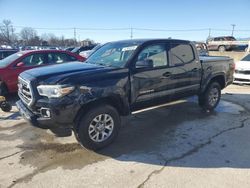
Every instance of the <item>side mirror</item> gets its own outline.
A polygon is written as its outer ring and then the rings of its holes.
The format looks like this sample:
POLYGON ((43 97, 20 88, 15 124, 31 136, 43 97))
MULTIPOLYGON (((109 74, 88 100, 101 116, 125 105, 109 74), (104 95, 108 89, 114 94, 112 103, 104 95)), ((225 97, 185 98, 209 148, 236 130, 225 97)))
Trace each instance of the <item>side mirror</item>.
POLYGON ((153 60, 149 59, 146 59, 142 61, 137 61, 136 64, 136 68, 153 68, 153 60))
POLYGON ((18 62, 20 63, 17 63, 16 67, 23 67, 25 64, 22 62, 18 62))

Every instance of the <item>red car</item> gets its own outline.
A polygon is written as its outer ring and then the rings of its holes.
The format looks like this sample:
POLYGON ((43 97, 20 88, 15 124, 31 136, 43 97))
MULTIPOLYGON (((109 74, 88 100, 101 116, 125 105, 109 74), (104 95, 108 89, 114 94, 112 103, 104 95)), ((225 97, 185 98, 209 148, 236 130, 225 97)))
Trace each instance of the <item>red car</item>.
POLYGON ((56 64, 57 64, 74 61, 83 61, 86 59, 85 58, 73 53, 69 52, 70 51, 56 50, 34 50, 30 51, 24 51, 18 52, 9 56, 2 60, 0 60, 0 96, 5 95, 9 93, 13 93, 17 92, 17 82, 19 74, 29 69, 56 64))

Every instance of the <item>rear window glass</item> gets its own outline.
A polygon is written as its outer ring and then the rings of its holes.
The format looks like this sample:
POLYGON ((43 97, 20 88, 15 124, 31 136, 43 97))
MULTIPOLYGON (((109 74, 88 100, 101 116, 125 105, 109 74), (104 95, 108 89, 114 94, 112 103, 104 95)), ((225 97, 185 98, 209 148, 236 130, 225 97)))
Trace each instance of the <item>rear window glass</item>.
POLYGON ((242 59, 241 61, 250 61, 250 54, 249 54, 243 58, 242 59))

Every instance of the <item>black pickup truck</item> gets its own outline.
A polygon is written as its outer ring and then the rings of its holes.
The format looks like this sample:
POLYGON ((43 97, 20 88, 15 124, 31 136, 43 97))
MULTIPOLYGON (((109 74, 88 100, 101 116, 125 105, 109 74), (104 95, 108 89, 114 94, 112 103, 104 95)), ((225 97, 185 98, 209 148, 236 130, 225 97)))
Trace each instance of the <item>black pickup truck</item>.
POLYGON ((23 73, 19 76, 19 89, 18 93, 21 100, 17 101, 17 107, 24 118, 30 121, 32 125, 41 128, 50 130, 59 136, 65 136, 74 132, 77 139, 81 145, 89 149, 96 150, 101 148, 111 143, 117 135, 121 124, 120 117, 128 115, 137 110, 194 95, 198 95, 199 105, 207 111, 213 110, 217 105, 220 99, 222 89, 233 82, 234 63, 232 59, 225 57, 205 57, 199 58, 194 44, 190 41, 167 39, 156 39, 148 40, 130 40, 107 43, 90 56, 84 63, 78 62, 59 65, 54 65, 30 70, 23 73))

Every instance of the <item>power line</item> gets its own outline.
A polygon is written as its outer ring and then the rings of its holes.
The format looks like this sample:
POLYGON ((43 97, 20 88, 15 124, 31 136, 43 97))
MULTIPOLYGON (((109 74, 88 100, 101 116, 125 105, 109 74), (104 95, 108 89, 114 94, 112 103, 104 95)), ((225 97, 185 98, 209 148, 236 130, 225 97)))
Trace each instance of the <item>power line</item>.
MULTIPOLYGON (((210 28, 205 28, 187 29, 163 29, 145 28, 136 28, 132 27, 132 30, 145 31, 152 31, 169 32, 184 32, 201 31, 233 31, 230 29, 210 28)), ((92 28, 74 27, 65 27, 61 28, 55 27, 56 28, 50 27, 32 27, 30 28, 41 30, 75 30, 73 29, 82 30, 86 30, 95 31, 93 30, 102 31, 106 30, 109 31, 115 31, 126 30, 131 31, 131 27, 129 28, 92 28)), ((246 31, 250 31, 250 29, 239 29, 237 30, 233 30, 237 32, 246 31)), ((14 26, 12 27, 19 28, 25 28, 28 26, 23 26, 17 25, 19 26, 14 26)))
POLYGON ((164 31, 171 32, 184 31, 182 32, 191 31, 207 31, 208 29, 209 28, 195 29, 157 29, 143 28, 134 28, 134 30, 147 31, 164 31))

